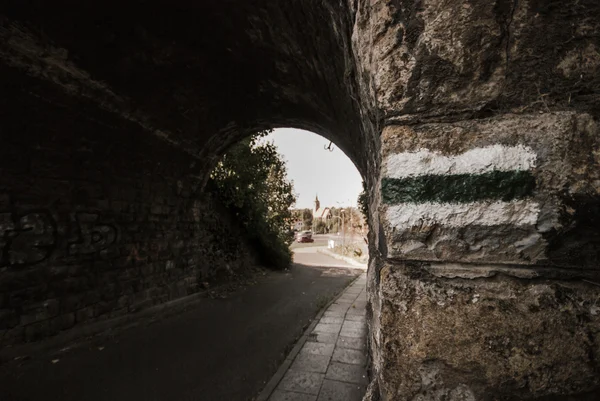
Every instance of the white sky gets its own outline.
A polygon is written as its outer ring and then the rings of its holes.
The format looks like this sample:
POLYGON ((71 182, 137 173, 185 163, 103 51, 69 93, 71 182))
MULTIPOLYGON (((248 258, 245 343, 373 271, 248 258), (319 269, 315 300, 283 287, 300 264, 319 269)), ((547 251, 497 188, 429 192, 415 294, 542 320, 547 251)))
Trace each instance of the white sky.
POLYGON ((357 197, 362 190, 362 179, 357 169, 347 156, 333 143, 334 152, 329 152, 323 148, 330 143, 326 139, 309 131, 287 128, 273 130, 275 131, 265 138, 275 144, 287 163, 288 178, 292 180, 297 198, 296 208, 313 208, 315 195, 318 195, 322 207, 356 206, 357 197))

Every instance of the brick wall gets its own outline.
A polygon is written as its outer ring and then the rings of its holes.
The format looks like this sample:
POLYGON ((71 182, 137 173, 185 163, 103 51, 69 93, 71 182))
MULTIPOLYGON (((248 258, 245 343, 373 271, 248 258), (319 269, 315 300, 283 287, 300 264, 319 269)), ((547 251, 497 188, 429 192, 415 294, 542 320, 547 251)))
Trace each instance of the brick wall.
POLYGON ((0 104, 0 286, 0 345, 38 340, 86 322, 119 316, 196 292, 205 281, 247 268, 254 260, 236 225, 215 200, 198 190, 205 172, 199 170, 197 160, 144 131, 138 126, 45 87, 39 82, 11 81, 11 71, 6 70, 3 88, 7 91, 0 104))

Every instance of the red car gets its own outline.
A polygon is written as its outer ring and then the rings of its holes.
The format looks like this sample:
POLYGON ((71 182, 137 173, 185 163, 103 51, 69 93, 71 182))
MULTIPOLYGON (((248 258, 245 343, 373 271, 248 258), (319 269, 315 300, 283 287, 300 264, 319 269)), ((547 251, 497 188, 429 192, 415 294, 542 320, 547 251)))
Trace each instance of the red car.
POLYGON ((312 232, 310 231, 302 231, 298 233, 296 237, 296 241, 300 243, 307 242, 314 242, 313 238, 312 237, 312 232))

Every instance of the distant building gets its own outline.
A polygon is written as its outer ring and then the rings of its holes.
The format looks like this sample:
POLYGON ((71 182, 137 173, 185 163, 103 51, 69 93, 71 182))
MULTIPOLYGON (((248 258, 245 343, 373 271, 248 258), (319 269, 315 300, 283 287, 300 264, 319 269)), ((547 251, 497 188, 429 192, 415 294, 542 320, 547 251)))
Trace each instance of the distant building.
POLYGON ((324 221, 331 218, 330 212, 331 214, 330 208, 328 207, 321 208, 320 206, 320 202, 318 198, 318 196, 316 196, 315 201, 315 206, 313 210, 313 225, 314 227, 317 221, 318 220, 322 220, 324 221))

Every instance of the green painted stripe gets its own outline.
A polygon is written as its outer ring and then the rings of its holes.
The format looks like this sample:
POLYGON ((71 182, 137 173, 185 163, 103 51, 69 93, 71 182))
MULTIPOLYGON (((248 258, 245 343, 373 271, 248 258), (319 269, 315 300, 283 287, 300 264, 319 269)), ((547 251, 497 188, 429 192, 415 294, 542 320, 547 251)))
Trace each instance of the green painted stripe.
POLYGON ((442 203, 464 203, 490 199, 506 201, 523 198, 531 195, 535 187, 535 179, 529 171, 494 171, 478 175, 463 174, 455 175, 430 175, 402 178, 382 178, 382 194, 384 203, 392 205, 407 203, 437 202, 442 203))

